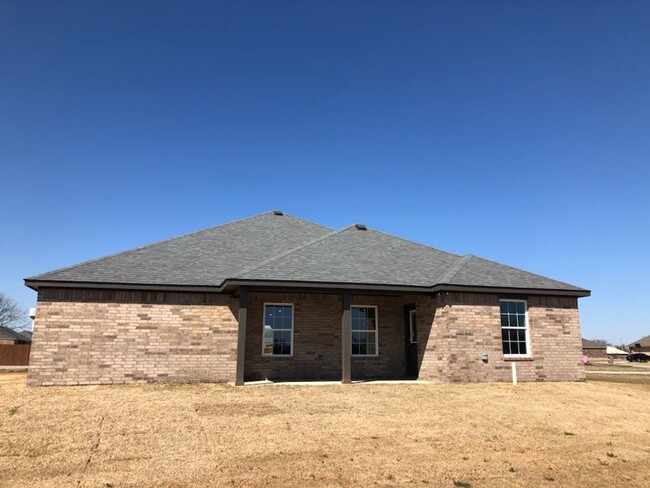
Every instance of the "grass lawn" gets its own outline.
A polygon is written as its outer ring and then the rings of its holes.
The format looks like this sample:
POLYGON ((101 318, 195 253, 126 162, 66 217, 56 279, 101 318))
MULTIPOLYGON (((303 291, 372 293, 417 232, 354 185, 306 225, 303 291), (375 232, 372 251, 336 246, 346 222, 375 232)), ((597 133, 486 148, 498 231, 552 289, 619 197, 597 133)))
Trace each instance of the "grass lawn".
POLYGON ((403 485, 452 487, 565 486, 647 486, 650 469, 650 376, 637 376, 633 382, 619 383, 600 376, 585 383, 507 384, 399 385, 293 386, 155 385, 25 388, 23 373, 0 373, 0 485, 9 487, 234 486, 386 486, 403 485))
POLYGON ((591 361, 585 365, 587 371, 604 371, 645 372, 650 373, 650 363, 632 363, 620 361, 617 361, 612 364, 602 361, 597 362, 591 361))

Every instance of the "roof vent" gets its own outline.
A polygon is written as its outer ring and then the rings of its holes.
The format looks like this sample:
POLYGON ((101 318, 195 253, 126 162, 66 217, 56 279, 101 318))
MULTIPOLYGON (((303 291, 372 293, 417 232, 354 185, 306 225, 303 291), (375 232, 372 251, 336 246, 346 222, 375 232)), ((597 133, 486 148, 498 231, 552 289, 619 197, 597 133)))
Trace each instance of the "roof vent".
POLYGON ((272 214, 279 216, 283 216, 283 212, 280 210, 273 210, 272 214))
POLYGON ((355 224, 355 228, 359 230, 363 230, 363 231, 367 230, 367 227, 365 225, 361 224, 355 224))

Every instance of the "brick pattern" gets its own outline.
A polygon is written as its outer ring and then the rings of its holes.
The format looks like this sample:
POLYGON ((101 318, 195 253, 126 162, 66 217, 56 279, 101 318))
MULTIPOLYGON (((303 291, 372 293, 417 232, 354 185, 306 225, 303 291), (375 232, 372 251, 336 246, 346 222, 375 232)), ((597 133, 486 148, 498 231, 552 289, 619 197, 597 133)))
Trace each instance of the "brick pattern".
MULTIPOLYGON (((49 289, 40 292, 36 315, 28 385, 55 385, 168 381, 231 381, 235 378, 238 299, 219 294, 49 289)), ((378 307, 379 357, 356 357, 352 359, 352 379, 384 379, 405 377, 405 344, 404 305, 415 304, 418 328, 418 360, 421 379, 445 382, 511 381, 511 361, 503 358, 498 294, 442 293, 435 296, 352 296, 352 305, 374 305, 378 307), (487 364, 480 359, 483 352, 488 352, 487 364)), ((341 327, 342 303, 340 295, 317 293, 271 293, 249 292, 245 370, 245 380, 341 379, 341 327), (294 304, 294 350, 291 358, 262 357, 263 306, 265 302, 294 304)), ((517 360, 519 381, 584 381, 577 300, 573 298, 532 296, 527 298, 532 351, 532 359, 517 360)))
MULTIPOLYGON (((341 333, 342 301, 340 295, 332 294, 272 293, 251 293, 248 298, 247 336, 245 362, 245 381, 266 379, 273 380, 301 379, 306 380, 341 380, 341 333), (292 303, 294 308, 294 340, 292 357, 271 357, 262 355, 263 313, 264 303, 292 303)), ((379 357, 352 357, 352 379, 383 378, 402 378, 405 371, 405 356, 402 299, 387 297, 352 296, 352 305, 378 305, 379 357)))
POLYGON ((203 382, 231 381, 234 376, 236 353, 237 323, 234 305, 229 297, 217 296, 219 304, 205 305, 135 303, 38 301, 28 379, 28 385, 66 385, 164 381, 203 382))
POLYGON ((418 322, 422 339, 419 344, 420 378, 435 381, 452 382, 511 381, 511 363, 516 360, 519 381, 581 381, 585 379, 582 355, 577 299, 558 297, 528 297, 528 314, 532 357, 528 359, 505 359, 502 352, 499 303, 499 295, 450 293, 438 295, 434 300, 421 299, 418 305, 418 322), (488 355, 488 362, 483 362, 480 355, 485 351, 488 355))
POLYGON ((590 359, 598 358, 605 359, 608 357, 605 348, 583 348, 582 350, 582 354, 585 355, 590 359))
POLYGON ((376 305, 378 314, 379 342, 379 355, 375 357, 352 357, 352 379, 400 379, 405 377, 406 373, 405 331, 404 324, 404 297, 356 296, 352 296, 352 305, 376 305))

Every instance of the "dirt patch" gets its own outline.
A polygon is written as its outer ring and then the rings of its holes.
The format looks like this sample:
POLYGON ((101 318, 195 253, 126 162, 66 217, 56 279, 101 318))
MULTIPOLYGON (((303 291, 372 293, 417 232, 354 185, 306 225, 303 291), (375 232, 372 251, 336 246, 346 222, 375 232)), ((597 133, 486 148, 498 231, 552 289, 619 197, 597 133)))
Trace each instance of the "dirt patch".
POLYGON ((275 486, 432 486, 439 487, 646 486, 650 462, 650 389, 645 376, 622 383, 623 376, 590 378, 586 383, 509 384, 458 384, 287 386, 233 388, 226 385, 155 385, 25 388, 23 375, 0 375, 0 487, 26 487, 275 486))

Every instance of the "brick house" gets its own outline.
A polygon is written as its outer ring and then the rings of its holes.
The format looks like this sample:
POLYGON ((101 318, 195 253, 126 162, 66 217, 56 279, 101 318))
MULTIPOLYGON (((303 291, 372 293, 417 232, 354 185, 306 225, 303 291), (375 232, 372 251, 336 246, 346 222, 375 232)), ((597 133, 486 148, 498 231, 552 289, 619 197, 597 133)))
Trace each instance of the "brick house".
POLYGON ((274 211, 29 278, 25 284, 38 292, 28 384, 53 385, 164 381, 234 381, 236 385, 251 380, 337 380, 415 378, 436 381, 509 381, 511 363, 517 361, 520 381, 578 381, 584 379, 577 298, 590 296, 587 290, 470 255, 459 256, 357 225, 334 230, 274 211))
POLYGON ((24 333, 19 332, 4 326, 0 326, 0 344, 4 345, 25 344, 29 344, 31 341, 31 337, 24 333))
POLYGON ((607 358, 607 346, 587 339, 582 339, 582 353, 586 356, 591 359, 596 358, 607 358))

